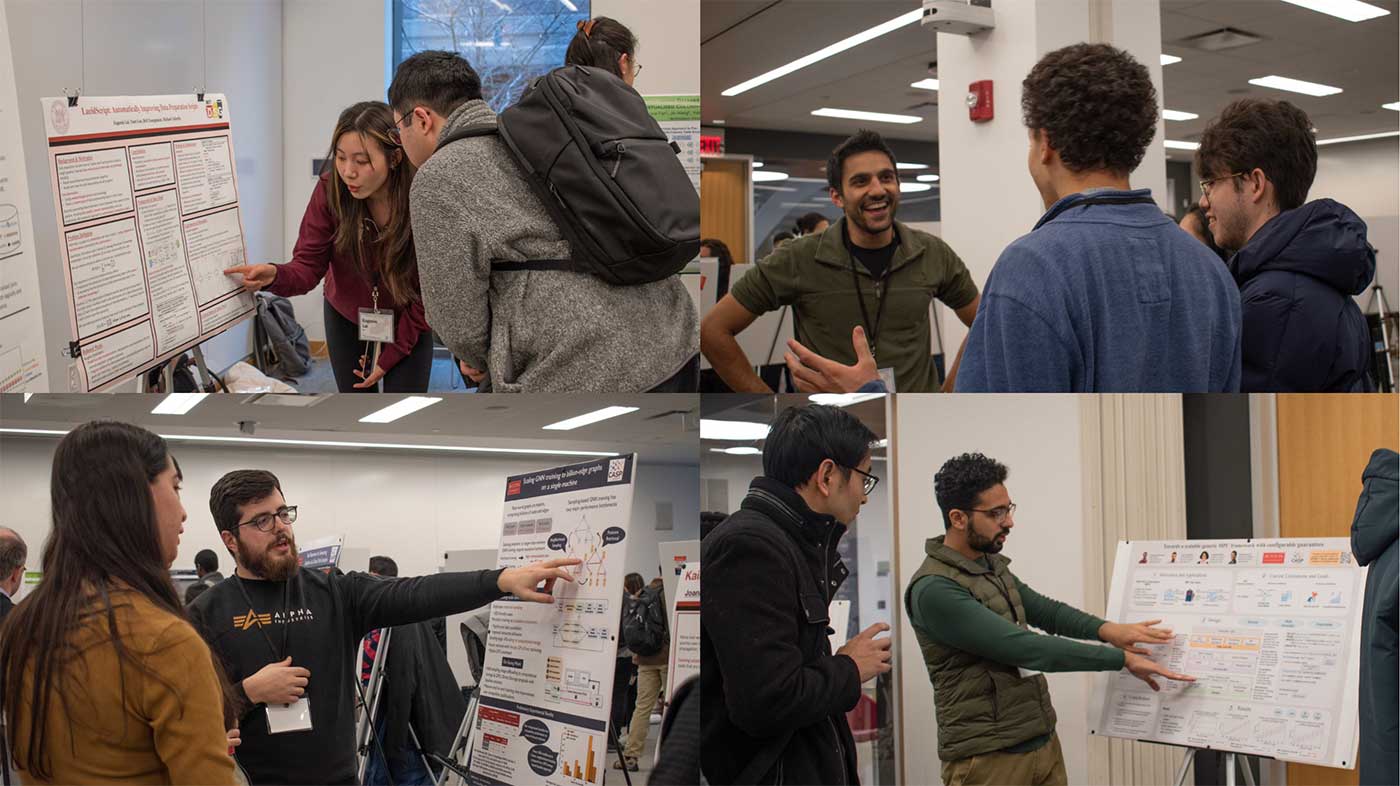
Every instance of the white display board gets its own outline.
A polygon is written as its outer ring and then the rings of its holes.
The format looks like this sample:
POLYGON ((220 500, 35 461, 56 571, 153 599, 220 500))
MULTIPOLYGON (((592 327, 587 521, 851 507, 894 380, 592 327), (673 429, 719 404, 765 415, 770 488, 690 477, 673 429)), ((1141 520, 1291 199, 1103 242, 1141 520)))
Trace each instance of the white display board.
POLYGON ((342 553, 344 538, 343 534, 314 539, 303 544, 299 544, 299 567, 320 570, 327 572, 334 568, 338 567, 342 553))
POLYGON ((700 675, 700 634, 701 566, 699 560, 683 565, 678 585, 678 592, 672 605, 666 693, 666 701, 668 706, 677 687, 689 679, 700 675))
POLYGON ((617 605, 625 570, 625 550, 635 485, 636 456, 628 454, 508 478, 497 567, 509 568, 557 557, 578 557, 583 563, 571 569, 576 581, 555 583, 553 605, 507 599, 492 603, 487 647, 468 765, 472 784, 566 786, 602 783, 606 767, 607 735, 620 615, 617 605))
POLYGON ((223 270, 246 262, 229 108, 223 94, 129 97, 80 97, 74 106, 64 97, 40 99, 49 149, 50 178, 59 233, 59 259, 65 280, 71 342, 66 351, 78 360, 78 392, 107 390, 241 322, 255 313, 255 302, 236 276, 224 276, 223 270))
POLYGON ((44 392, 49 389, 46 347, 43 342, 43 329, 31 208, 22 144, 9 27, 4 5, 0 2, 0 393, 44 392))
POLYGON ((700 544, 698 540, 662 542, 658 544, 659 562, 665 598, 673 607, 677 598, 677 588, 682 571, 687 563, 698 563, 700 558, 700 544))
POLYGON ((1347 537, 1299 540, 1185 541, 1129 541, 1118 546, 1106 618, 1124 623, 1158 619, 1175 633, 1171 643, 1146 646, 1153 660, 1174 671, 1196 677, 1195 684, 1159 679, 1160 693, 1124 671, 1096 675, 1090 729, 1095 734, 1254 755, 1334 767, 1354 768, 1357 741, 1360 622, 1366 570, 1355 564, 1347 537))

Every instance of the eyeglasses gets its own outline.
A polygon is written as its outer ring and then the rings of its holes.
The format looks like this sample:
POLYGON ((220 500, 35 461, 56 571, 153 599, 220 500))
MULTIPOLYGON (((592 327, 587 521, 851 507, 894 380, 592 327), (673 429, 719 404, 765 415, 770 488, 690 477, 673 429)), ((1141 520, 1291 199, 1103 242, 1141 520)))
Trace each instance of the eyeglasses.
POLYGON ((643 67, 641 63, 633 61, 634 65, 633 71, 633 75, 634 79, 641 73, 643 67))
POLYGON ((411 124, 413 114, 412 110, 403 116, 400 120, 396 121, 394 125, 389 131, 389 135, 396 144, 402 145, 401 132, 402 128, 407 124, 411 124))
POLYGON ((963 509, 967 512, 976 512, 983 513, 992 517, 995 523, 999 525, 1004 523, 1014 512, 1017 506, 1014 502, 1004 506, 1000 506, 990 509, 963 509))
POLYGON ((868 496, 873 490, 879 482, 879 477, 851 466, 843 465, 839 465, 863 476, 863 494, 868 496))
POLYGON ((1249 173, 1238 172, 1200 181, 1198 184, 1203 195, 1207 199, 1209 199, 1212 188, 1215 183, 1223 180, 1227 180, 1245 176, 1249 173))
POLYGON ((245 526, 253 526, 258 530, 265 533, 273 531, 274 525, 274 519, 279 520, 291 526, 297 519, 297 506, 283 506, 273 513, 265 513, 237 525, 236 529, 245 526))

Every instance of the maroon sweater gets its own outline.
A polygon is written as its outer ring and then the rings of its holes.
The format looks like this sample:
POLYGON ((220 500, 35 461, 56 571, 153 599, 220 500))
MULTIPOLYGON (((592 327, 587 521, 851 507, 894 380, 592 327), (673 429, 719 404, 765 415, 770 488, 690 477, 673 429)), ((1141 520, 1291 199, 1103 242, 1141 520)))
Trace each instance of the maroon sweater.
MULTIPOLYGON (((265 289, 271 293, 289 297, 307 293, 325 278, 324 298, 341 316, 357 325, 359 308, 372 308, 372 283, 351 256, 338 253, 333 245, 338 222, 331 210, 327 193, 329 178, 323 175, 314 190, 302 220, 292 260, 277 266, 277 274, 273 284, 265 289)), ((407 305, 396 303, 384 287, 380 286, 379 303, 380 309, 392 309, 395 314, 395 342, 383 346, 377 365, 387 372, 411 352, 423 332, 430 330, 424 314, 416 265, 412 277, 413 292, 419 297, 407 305)))

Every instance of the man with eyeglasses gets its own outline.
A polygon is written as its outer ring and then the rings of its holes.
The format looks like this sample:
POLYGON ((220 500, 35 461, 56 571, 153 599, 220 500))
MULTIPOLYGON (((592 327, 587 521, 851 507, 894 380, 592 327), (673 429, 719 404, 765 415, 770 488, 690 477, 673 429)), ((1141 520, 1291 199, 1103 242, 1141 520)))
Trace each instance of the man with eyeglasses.
POLYGON ((524 601, 551 603, 554 581, 574 579, 563 567, 579 563, 578 559, 556 559, 521 567, 386 580, 359 573, 341 574, 300 568, 293 527, 298 507, 286 504, 277 476, 262 470, 238 470, 225 474, 210 491, 210 509, 225 546, 236 561, 235 575, 204 592, 189 608, 192 621, 222 662, 238 700, 242 743, 236 758, 254 784, 355 784, 357 779, 354 732, 356 692, 355 655, 363 637, 372 629, 404 625, 474 609, 510 595, 524 601))
POLYGON ((1056 717, 1043 671, 1114 671, 1125 669, 1159 691, 1155 677, 1191 682, 1194 678, 1166 670, 1149 659, 1138 645, 1170 642, 1173 632, 1156 627, 1160 619, 1132 624, 1111 623, 1035 592, 1008 570, 1010 559, 1000 554, 1015 525, 1015 507, 1005 486, 1008 468, 983 454, 969 453, 947 460, 934 477, 935 497, 943 515, 946 534, 926 540, 926 557, 905 591, 905 603, 934 688, 939 756, 944 784, 1067 784, 1067 776, 1060 744, 1055 732, 1056 717), (1112 648, 1076 642, 1070 639, 1108 642, 1112 648), (1051 635, 1029 630, 1033 626, 1051 635))
POLYGON ((705 568, 704 602, 701 612, 702 772, 710 784, 792 783, 797 784, 858 784, 855 744, 845 715, 860 700, 862 683, 890 670, 890 639, 874 637, 890 628, 885 623, 872 624, 832 654, 828 636, 828 605, 849 573, 836 547, 879 480, 871 472, 871 447, 877 437, 853 415, 837 407, 810 405, 786 409, 777 415, 763 444, 763 476, 754 479, 740 508, 702 539, 701 561, 705 568))
POLYGON ((1327 198, 1306 202, 1318 165, 1313 125, 1305 112, 1287 101, 1244 99, 1230 103, 1203 133, 1194 163, 1202 180, 1200 205, 1217 246, 1236 252, 1227 263, 1242 299, 1242 392, 1373 392, 1371 335, 1366 319, 1353 297, 1364 293, 1376 273, 1376 250, 1368 243, 1366 223, 1346 206, 1327 198))

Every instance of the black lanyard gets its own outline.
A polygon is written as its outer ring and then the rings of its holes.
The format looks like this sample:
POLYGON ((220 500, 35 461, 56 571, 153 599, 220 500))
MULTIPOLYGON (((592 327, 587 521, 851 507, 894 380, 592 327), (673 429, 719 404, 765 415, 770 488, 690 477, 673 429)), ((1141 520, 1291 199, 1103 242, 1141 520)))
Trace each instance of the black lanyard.
POLYGON ((1105 196, 1101 197, 1091 197, 1066 203, 1048 213, 1037 223, 1036 228, 1045 225, 1073 207, 1099 205, 1155 204, 1155 200, 1147 196, 1105 196))
MULTIPOLYGON (((857 262, 853 245, 845 226, 842 226, 842 236, 850 261, 850 269, 864 328, 867 334, 872 355, 876 349, 886 303, 888 292, 882 295, 877 291, 877 306, 876 319, 872 325, 863 296, 856 267, 857 262)), ((891 276, 894 264, 894 256, 892 255, 877 284, 877 288, 891 276)), ((897 230, 895 230, 895 245, 899 240, 897 230)))
MULTIPOLYGON (((284 615, 282 645, 280 652, 274 644, 264 625, 258 622, 257 626, 273 654, 273 662, 279 662, 285 658, 290 627, 288 616, 290 580, 284 583, 284 593, 282 614, 284 615)), ((248 613, 256 618, 256 613, 251 599, 244 586, 243 579, 235 573, 238 586, 249 607, 248 613)))

